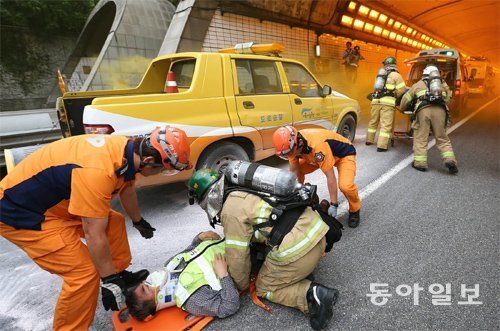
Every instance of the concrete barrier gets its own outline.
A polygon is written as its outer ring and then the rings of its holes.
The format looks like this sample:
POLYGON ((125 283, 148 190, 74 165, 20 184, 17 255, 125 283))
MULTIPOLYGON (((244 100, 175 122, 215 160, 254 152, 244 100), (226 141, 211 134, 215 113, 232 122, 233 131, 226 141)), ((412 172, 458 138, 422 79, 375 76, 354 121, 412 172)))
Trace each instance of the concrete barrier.
POLYGON ((55 109, 41 109, 37 110, 13 111, 0 112, 0 167, 6 167, 5 156, 5 150, 29 146, 34 148, 37 145, 45 144, 62 138, 60 127, 55 109))

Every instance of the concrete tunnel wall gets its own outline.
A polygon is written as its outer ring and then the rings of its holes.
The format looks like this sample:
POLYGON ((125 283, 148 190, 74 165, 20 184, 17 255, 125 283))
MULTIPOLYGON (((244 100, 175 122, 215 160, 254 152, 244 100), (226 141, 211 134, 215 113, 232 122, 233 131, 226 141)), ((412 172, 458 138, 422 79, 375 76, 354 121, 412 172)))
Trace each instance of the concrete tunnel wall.
MULTIPOLYGON (((86 91, 134 87, 139 83, 145 70, 152 59, 156 57, 175 11, 175 7, 168 1, 162 0, 101 0, 96 6, 90 15, 77 41, 77 45, 69 58, 62 71, 67 79, 67 88, 71 91, 86 91)), ((61 94, 57 87, 53 98, 61 94)))

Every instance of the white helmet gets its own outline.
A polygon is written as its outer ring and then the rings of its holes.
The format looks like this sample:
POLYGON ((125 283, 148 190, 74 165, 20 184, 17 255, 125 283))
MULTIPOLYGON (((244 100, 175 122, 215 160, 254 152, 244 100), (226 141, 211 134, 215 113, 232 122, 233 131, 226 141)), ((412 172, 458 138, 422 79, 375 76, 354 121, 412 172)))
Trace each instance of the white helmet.
POLYGON ((428 65, 423 71, 423 75, 429 76, 431 72, 435 71, 439 72, 439 71, 437 67, 433 65, 428 65))

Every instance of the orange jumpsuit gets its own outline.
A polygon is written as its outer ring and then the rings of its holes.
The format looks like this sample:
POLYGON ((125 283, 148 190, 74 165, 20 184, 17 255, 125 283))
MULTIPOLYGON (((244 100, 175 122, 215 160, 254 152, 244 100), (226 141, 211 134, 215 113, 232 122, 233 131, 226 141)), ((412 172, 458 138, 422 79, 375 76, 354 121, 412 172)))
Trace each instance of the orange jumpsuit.
POLYGON ((324 173, 335 166, 338 172, 338 185, 340 190, 348 200, 350 214, 360 210, 361 205, 356 184, 353 182, 356 174, 356 150, 349 140, 337 133, 324 129, 303 129, 298 132, 306 140, 306 145, 302 150, 301 154, 296 158, 290 159, 290 164, 294 164, 299 163, 300 174, 299 181, 303 184, 305 175, 314 171, 320 168, 324 173))
POLYGON ((88 329, 93 320, 99 292, 100 279, 86 245, 80 240, 84 236, 81 217, 98 218, 109 218, 106 234, 109 242, 113 265, 118 273, 129 266, 131 257, 123 216, 109 207, 112 196, 127 185, 132 185, 135 178, 135 170, 133 164, 133 142, 124 137, 87 135, 63 139, 48 145, 36 151, 21 162, 0 183, 0 234, 8 240, 20 247, 42 269, 59 276, 63 279, 62 289, 56 306, 53 325, 54 330, 81 330, 88 329), (119 169, 124 170, 121 177, 114 173, 119 169))

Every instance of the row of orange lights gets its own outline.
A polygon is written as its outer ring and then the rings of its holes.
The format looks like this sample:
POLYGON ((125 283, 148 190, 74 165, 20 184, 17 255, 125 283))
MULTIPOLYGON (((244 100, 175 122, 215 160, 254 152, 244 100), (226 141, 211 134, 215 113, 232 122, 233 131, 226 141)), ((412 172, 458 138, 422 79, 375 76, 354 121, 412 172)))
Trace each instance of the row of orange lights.
POLYGON ((406 25, 375 10, 360 4, 358 9, 356 1, 351 1, 348 6, 348 10, 359 15, 370 19, 377 23, 370 23, 344 14, 341 19, 341 24, 358 30, 370 33, 405 44, 412 47, 422 49, 430 49, 434 47, 448 48, 449 46, 430 37, 406 25), (389 27, 393 29, 385 29, 389 27))

